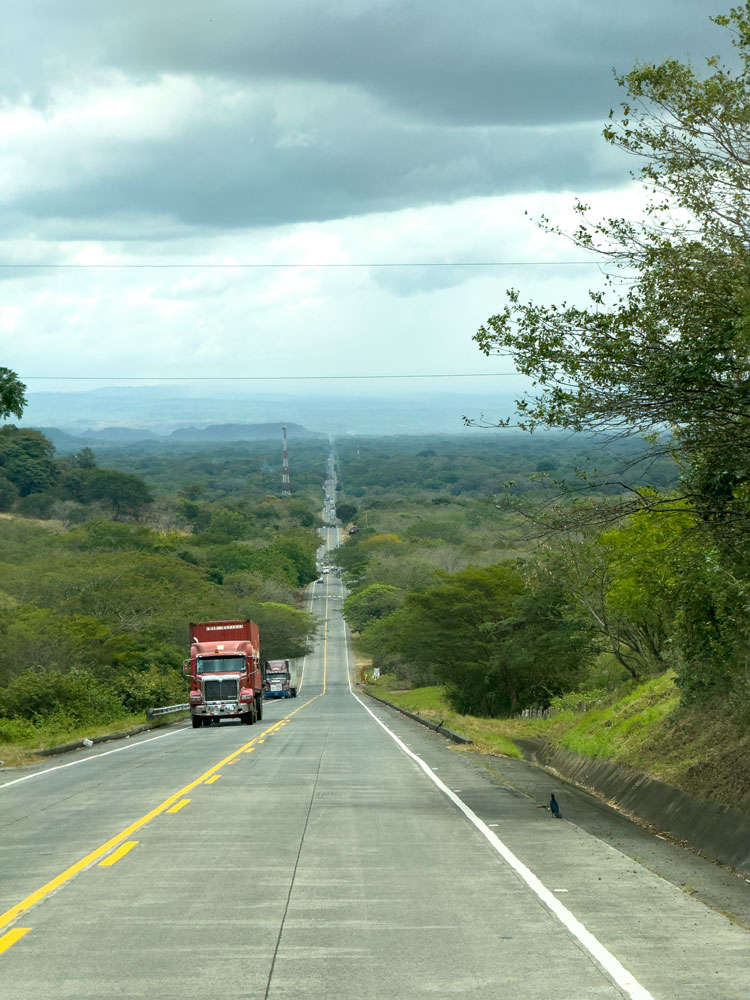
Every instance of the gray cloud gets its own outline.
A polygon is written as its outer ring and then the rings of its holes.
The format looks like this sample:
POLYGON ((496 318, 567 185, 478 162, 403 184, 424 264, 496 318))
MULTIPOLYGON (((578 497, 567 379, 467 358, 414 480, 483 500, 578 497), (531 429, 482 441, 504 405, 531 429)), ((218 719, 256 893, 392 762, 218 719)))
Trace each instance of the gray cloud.
POLYGON ((5 56, 0 73, 8 108, 15 92, 51 121, 69 101, 98 87, 159 88, 170 73, 190 81, 202 95, 179 123, 154 121, 150 134, 102 135, 95 122, 87 135, 81 126, 45 145, 43 131, 23 153, 35 178, 13 198, 13 209, 36 220, 109 220, 118 233, 124 220, 145 214, 198 227, 264 226, 297 221, 320 221, 480 196, 531 190, 596 189, 624 182, 629 166, 606 150, 599 133, 609 108, 619 99, 610 68, 628 69, 634 60, 712 51, 711 0, 633 0, 625 11, 597 0, 505 2, 501 0, 467 0, 459 5, 423 0, 276 0, 265 3, 230 0, 203 2, 132 0, 126 4, 103 4, 98 0, 51 0, 38 4, 7 0, 5 56))
POLYGON ((726 38, 707 22, 716 0, 632 0, 627 6, 593 0, 287 0, 35 0, 4 0, 0 42, 0 225, 4 234, 1 261, 21 266, 0 270, 2 362, 22 374, 125 377, 246 374, 494 371, 499 359, 481 359, 470 336, 503 302, 503 289, 512 283, 524 298, 584 303, 588 286, 600 279, 596 266, 547 266, 545 262, 570 259, 571 246, 540 235, 523 213, 548 215, 569 230, 571 191, 609 215, 641 211, 638 192, 624 188, 633 163, 609 148, 599 134, 608 111, 619 99, 611 68, 627 71, 636 59, 700 58, 726 46, 726 38), (421 267, 427 261, 489 260, 536 263, 489 268, 421 267), (317 268, 317 262, 405 262, 408 268, 317 268), (262 268, 235 268, 236 261, 260 261, 262 268), (74 266, 32 269, 32 263, 74 266))
POLYGON ((298 142, 267 108, 238 115, 230 122, 196 118, 188 131, 170 139, 113 143, 60 185, 53 172, 16 198, 16 209, 41 218, 69 219, 161 214, 192 226, 245 227, 331 219, 485 195, 532 190, 595 189, 620 182, 628 169, 623 159, 603 149, 599 126, 579 126, 555 130, 500 128, 488 129, 466 128, 446 130, 430 124, 408 128, 377 113, 354 96, 337 103, 337 113, 327 119, 309 114, 310 141, 298 142))
POLYGON ((611 79, 612 66, 625 72, 636 58, 651 60, 691 54, 697 61, 712 53, 717 38, 706 18, 716 10, 711 0, 632 0, 626 7, 595 0, 525 0, 466 0, 462 3, 436 3, 432 0, 344 0, 338 2, 217 0, 203 2, 132 0, 125 4, 103 4, 98 0, 69 0, 29 5, 25 0, 6 0, 6 36, 5 87, 38 95, 55 80, 113 67, 138 75, 170 72, 250 81, 275 80, 312 81, 358 87, 402 113, 452 124, 554 124, 601 117, 603 101, 617 94, 611 79))

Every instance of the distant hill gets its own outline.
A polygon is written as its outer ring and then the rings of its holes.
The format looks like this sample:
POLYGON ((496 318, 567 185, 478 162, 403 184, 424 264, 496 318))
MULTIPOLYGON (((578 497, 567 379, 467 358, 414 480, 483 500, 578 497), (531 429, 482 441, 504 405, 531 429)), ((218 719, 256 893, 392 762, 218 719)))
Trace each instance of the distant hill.
MULTIPOLYGON (((130 441, 149 439, 148 431, 164 437, 176 430, 205 430, 207 425, 266 426, 271 437, 280 432, 280 426, 307 428, 338 437, 349 434, 388 435, 401 434, 466 433, 461 416, 496 424, 514 414, 514 399, 530 387, 530 381, 514 374, 495 378, 431 380, 428 388, 417 383, 395 388, 361 382, 355 393, 351 385, 321 382, 318 390, 280 383, 276 392, 199 383, 184 385, 125 386, 62 392, 28 392, 29 404, 23 416, 22 426, 57 428, 88 443, 117 440, 107 435, 121 429, 142 429, 130 435, 130 441), (106 437, 92 437, 100 429, 106 437)), ((184 442, 201 438, 185 437, 184 442)))
POLYGON ((81 450, 85 446, 90 445, 95 442, 68 433, 58 428, 54 427, 37 426, 32 429, 37 430, 50 440, 58 453, 67 454, 81 450))
MULTIPOLYGON (((151 445, 160 443, 191 443, 206 445, 213 443, 229 443, 237 441, 251 441, 272 440, 280 443, 282 435, 280 423, 262 423, 258 424, 216 424, 201 428, 193 427, 181 428, 167 435, 159 434, 147 429, 122 427, 107 427, 97 430, 86 430, 74 435, 55 427, 35 427, 52 442, 59 454, 67 454, 98 445, 131 445, 141 442, 151 445)), ((305 440, 326 439, 325 434, 308 430, 300 424, 288 423, 287 435, 290 440, 305 440)))
POLYGON ((123 442, 130 443, 143 440, 156 440, 161 436, 148 429, 117 426, 110 426, 99 429, 85 432, 85 436, 97 440, 111 442, 123 442))
MULTIPOLYGON (((203 428, 188 427, 175 430, 168 436, 170 440, 181 441, 212 442, 226 442, 246 440, 279 440, 282 434, 281 424, 275 422, 258 424, 222 424, 210 425, 203 428)), ((287 426, 287 438, 292 439, 324 439, 326 435, 308 430, 301 425, 290 422, 287 426)))

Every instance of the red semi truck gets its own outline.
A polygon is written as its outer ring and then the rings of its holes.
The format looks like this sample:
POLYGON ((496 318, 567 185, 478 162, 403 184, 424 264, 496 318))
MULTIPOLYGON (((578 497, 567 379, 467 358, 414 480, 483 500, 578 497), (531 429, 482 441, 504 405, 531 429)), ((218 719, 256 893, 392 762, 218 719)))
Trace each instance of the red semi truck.
POLYGON ((193 623, 189 624, 191 641, 190 659, 184 662, 183 668, 190 681, 189 703, 193 728, 220 722, 221 718, 238 718, 243 723, 252 724, 262 718, 262 701, 263 697, 258 626, 249 619, 193 623))

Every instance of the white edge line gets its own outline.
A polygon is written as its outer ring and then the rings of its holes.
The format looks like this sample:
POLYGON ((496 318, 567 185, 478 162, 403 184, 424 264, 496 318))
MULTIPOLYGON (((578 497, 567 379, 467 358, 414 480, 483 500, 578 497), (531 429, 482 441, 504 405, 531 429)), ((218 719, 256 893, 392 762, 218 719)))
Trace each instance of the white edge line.
POLYGON ((349 681, 350 693, 377 723, 395 742, 403 752, 413 759, 438 788, 452 801, 552 913, 592 956, 619 988, 623 989, 633 1000, 654 1000, 653 995, 638 983, 635 978, 559 900, 541 881, 453 791, 445 785, 424 760, 411 751, 371 710, 354 692, 349 681))
POLYGON ((0 784, 0 790, 21 782, 65 768, 78 765, 93 760, 97 760, 105 756, 144 745, 144 744, 183 732, 188 730, 184 727, 164 734, 146 739, 130 743, 125 746, 116 748, 63 764, 57 765, 53 767, 31 773, 16 779, 0 784))

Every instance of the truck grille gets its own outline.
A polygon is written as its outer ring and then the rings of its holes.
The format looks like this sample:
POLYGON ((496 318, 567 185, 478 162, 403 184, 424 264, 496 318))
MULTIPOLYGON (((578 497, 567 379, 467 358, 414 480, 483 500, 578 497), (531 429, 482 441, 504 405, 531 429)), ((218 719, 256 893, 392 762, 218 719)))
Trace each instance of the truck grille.
POLYGON ((235 678, 212 678, 204 680, 204 695, 206 701, 233 701, 237 699, 238 693, 238 680, 235 678))

